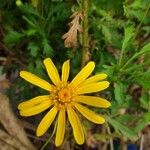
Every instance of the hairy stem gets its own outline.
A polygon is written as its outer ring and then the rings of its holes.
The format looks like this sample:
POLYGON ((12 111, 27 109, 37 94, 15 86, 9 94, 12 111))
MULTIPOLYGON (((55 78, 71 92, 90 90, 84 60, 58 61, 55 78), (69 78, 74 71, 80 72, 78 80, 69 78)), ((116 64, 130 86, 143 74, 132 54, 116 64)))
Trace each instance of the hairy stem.
POLYGON ((89 0, 82 0, 82 4, 83 18, 83 22, 82 29, 83 27, 82 40, 82 67, 85 65, 86 61, 86 57, 89 47, 88 40, 89 42, 88 37, 88 8, 89 0))

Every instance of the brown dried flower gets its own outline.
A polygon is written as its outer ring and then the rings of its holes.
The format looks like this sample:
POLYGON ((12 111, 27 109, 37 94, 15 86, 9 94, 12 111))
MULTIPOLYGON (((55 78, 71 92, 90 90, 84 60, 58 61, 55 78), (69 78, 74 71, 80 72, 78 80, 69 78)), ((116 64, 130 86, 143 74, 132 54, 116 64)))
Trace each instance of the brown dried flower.
POLYGON ((80 20, 82 20, 82 15, 83 15, 81 11, 77 11, 79 12, 74 12, 72 16, 69 18, 72 18, 72 20, 69 24, 70 28, 69 31, 62 36, 62 39, 65 39, 64 43, 65 47, 69 48, 73 47, 72 48, 76 47, 77 43, 77 34, 78 32, 82 32, 82 29, 80 24, 80 20))

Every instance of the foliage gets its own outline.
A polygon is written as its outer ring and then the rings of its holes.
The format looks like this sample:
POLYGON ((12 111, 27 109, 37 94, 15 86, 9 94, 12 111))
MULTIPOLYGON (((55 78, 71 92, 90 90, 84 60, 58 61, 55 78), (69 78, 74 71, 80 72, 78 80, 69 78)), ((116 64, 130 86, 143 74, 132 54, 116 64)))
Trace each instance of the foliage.
MULTIPOLYGON (((149 93, 150 87, 150 41, 149 37, 150 29, 150 15, 149 11, 150 5, 150 0, 121 0, 111 1, 104 0, 100 1, 96 0, 89 1, 89 10, 88 14, 89 24, 89 59, 96 61, 96 69, 95 73, 100 72, 106 72, 111 83, 110 88, 103 95, 110 100, 113 106, 107 111, 102 111, 106 116, 110 132, 104 131, 100 134, 94 133, 97 140, 103 138, 103 141, 118 138, 122 140, 121 135, 130 141, 136 141, 140 138, 140 134, 147 126, 150 120, 150 97, 149 93)), ((69 58, 72 61, 71 72, 72 77, 80 69, 81 65, 82 46, 81 31, 79 35, 77 44, 75 48, 65 48, 62 36, 70 29, 67 25, 70 20, 69 17, 75 12, 81 10, 81 0, 76 1, 72 0, 68 1, 60 0, 36 0, 15 2, 14 0, 6 1, 2 0, 0 4, 0 35, 2 39, 0 46, 2 45, 2 53, 8 60, 2 72, 9 74, 16 72, 18 73, 21 69, 28 69, 28 71, 35 73, 45 79, 46 77, 43 67, 42 60, 47 57, 50 57, 54 59, 59 70, 63 61, 69 58)), ((25 82, 15 77, 15 83, 13 80, 13 87, 8 93, 16 103, 22 99, 27 99, 34 96, 37 93, 43 93, 43 91, 32 87, 30 88, 35 92, 31 93, 25 82), (19 94, 15 97, 14 96, 19 89, 19 93, 24 93, 23 95, 19 94)))

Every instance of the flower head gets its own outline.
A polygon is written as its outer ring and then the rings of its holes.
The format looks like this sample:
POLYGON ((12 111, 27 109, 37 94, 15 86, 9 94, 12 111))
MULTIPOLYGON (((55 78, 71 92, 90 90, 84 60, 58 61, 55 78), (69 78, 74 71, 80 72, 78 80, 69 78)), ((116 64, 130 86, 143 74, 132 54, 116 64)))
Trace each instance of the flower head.
POLYGON ((18 105, 18 109, 20 110, 20 115, 25 116, 32 116, 40 113, 45 110, 49 110, 48 112, 41 121, 37 128, 36 135, 41 136, 47 131, 56 117, 57 115, 57 125, 55 141, 55 146, 60 146, 63 141, 65 133, 66 119, 68 119, 72 127, 75 139, 78 144, 83 144, 85 139, 84 134, 83 127, 77 114, 77 111, 90 121, 98 124, 102 124, 106 121, 101 115, 96 114, 85 106, 86 105, 103 108, 107 108, 111 105, 110 102, 102 98, 99 97, 84 95, 88 93, 94 93, 106 89, 109 85, 109 81, 100 81, 106 79, 107 75, 103 73, 99 74, 89 77, 95 67, 95 62, 91 61, 77 74, 71 82, 68 81, 69 74, 70 70, 70 60, 65 61, 62 67, 62 73, 60 78, 58 71, 50 58, 45 58, 44 62, 47 72, 53 84, 51 84, 35 75, 29 72, 25 71, 20 71, 20 76, 27 81, 35 85, 48 91, 48 95, 38 96, 27 101, 23 102, 18 105))

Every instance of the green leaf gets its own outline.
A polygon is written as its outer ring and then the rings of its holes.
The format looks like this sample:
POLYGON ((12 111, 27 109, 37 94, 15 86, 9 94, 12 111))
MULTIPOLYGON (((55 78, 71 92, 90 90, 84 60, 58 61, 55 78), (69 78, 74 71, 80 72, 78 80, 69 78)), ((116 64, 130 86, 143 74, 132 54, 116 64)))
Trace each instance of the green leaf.
MULTIPOLYGON (((107 75, 108 73, 108 75, 110 78, 115 78, 114 74, 116 70, 116 65, 113 64, 112 66, 104 65, 103 64, 104 71, 107 75)), ((114 79, 112 79, 112 80, 113 80, 114 79)))
POLYGON ((50 56, 49 57, 53 55, 53 50, 51 46, 49 44, 47 40, 48 39, 44 39, 42 45, 43 43, 43 49, 44 47, 43 52, 46 56, 50 56))
POLYGON ((143 118, 146 123, 148 124, 150 121, 150 112, 146 112, 148 113, 145 113, 143 118))
POLYGON ((136 57, 145 53, 150 52, 150 42, 146 44, 139 52, 135 54, 136 56, 136 57))
POLYGON ((122 104, 123 103, 125 98, 124 95, 124 86, 121 82, 117 82, 115 85, 114 91, 115 99, 119 104, 122 104))
POLYGON ((37 32, 37 30, 35 29, 30 29, 26 31, 25 30, 25 34, 30 37, 30 36, 34 36, 37 32))
POLYGON ((40 17, 41 17, 36 9, 31 6, 33 5, 30 5, 26 3, 27 4, 22 4, 19 8, 22 12, 22 13, 30 15, 34 15, 40 17))
POLYGON ((147 110, 150 110, 150 105, 149 94, 147 93, 146 93, 142 94, 142 96, 140 98, 140 103, 141 107, 147 110))
POLYGON ((122 45, 122 49, 125 50, 129 44, 130 40, 133 38, 135 29, 134 28, 133 26, 128 26, 130 27, 126 27, 124 30, 125 34, 124 32, 124 37, 122 45))
POLYGON ((137 134, 132 130, 134 129, 129 129, 129 128, 122 124, 118 121, 112 118, 107 116, 107 121, 114 127, 115 131, 119 134, 123 134, 123 135, 131 140, 133 140, 137 139, 137 134))
POLYGON ((41 59, 39 57, 37 60, 36 58, 35 65, 35 73, 38 74, 38 75, 43 77, 44 75, 43 67, 43 63, 41 59))
POLYGON ((134 75, 134 77, 133 81, 138 84, 145 88, 146 89, 150 89, 150 71, 148 71, 139 75, 134 75))
POLYGON ((142 8, 141 5, 142 7, 142 1, 140 0, 135 0, 137 1, 133 1, 133 3, 131 3, 130 7, 135 8, 133 9, 142 8))
POLYGON ((138 122, 136 127, 134 129, 135 132, 138 133, 140 132, 149 124, 150 120, 150 112, 148 112, 143 115, 141 120, 138 121, 140 122, 138 122))
POLYGON ((106 10, 98 8, 99 7, 95 5, 96 10, 99 15, 104 17, 105 18, 109 21, 113 20, 112 19, 112 17, 106 10))
POLYGON ((126 63, 123 67, 124 68, 128 65, 136 58, 145 53, 150 52, 150 42, 146 44, 140 51, 135 53, 126 63))
POLYGON ((26 16, 22 16, 23 19, 30 25, 35 28, 37 28, 36 24, 28 18, 26 16))
POLYGON ((24 35, 25 34, 21 33, 14 31, 12 31, 12 30, 7 33, 9 34, 6 34, 4 38, 4 42, 7 44, 15 44, 21 40, 21 39, 24 35))
POLYGON ((28 48, 29 51, 30 49, 30 54, 34 57, 36 57, 38 53, 39 48, 37 44, 33 42, 30 42, 27 48, 28 48))
POLYGON ((118 115, 117 120, 122 123, 123 123, 127 124, 125 123, 131 122, 129 123, 133 122, 132 123, 136 122, 139 118, 139 117, 133 114, 124 114, 119 116, 118 115))
POLYGON ((35 67, 33 63, 31 62, 30 62, 27 67, 27 70, 30 72, 34 72, 35 67))
POLYGON ((106 26, 102 25, 102 32, 104 35, 106 40, 110 43, 111 43, 112 36, 111 35, 109 28, 106 26))

